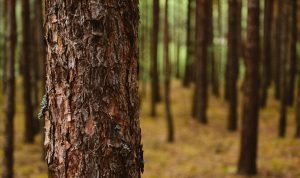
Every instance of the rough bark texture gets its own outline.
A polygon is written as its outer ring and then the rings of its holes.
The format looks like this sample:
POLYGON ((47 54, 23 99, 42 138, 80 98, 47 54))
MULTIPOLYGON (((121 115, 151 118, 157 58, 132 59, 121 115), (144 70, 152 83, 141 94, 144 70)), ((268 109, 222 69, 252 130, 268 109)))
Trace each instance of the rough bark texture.
POLYGON ((47 68, 47 79, 46 83, 47 95, 44 103, 47 109, 45 113, 45 139, 46 159, 50 178, 76 177, 93 178, 139 178, 143 169, 143 154, 141 142, 141 132, 139 124, 139 107, 137 73, 138 51, 138 25, 139 19, 138 0, 108 1, 73 1, 47 0, 45 5, 46 15, 46 22, 47 58, 46 62, 47 68))
POLYGON ((161 99, 159 91, 160 87, 159 86, 158 64, 158 43, 159 23, 159 16, 160 12, 159 8, 160 8, 159 4, 159 0, 153 0, 153 13, 152 21, 153 19, 152 33, 151 52, 151 116, 156 116, 156 103, 160 101, 161 99))
POLYGON ((15 0, 7 1, 7 18, 8 26, 7 30, 8 34, 7 46, 9 50, 7 54, 7 71, 6 69, 7 75, 6 81, 7 85, 4 92, 5 104, 5 132, 4 130, 5 137, 4 141, 3 164, 3 178, 13 178, 13 169, 14 161, 13 157, 14 149, 14 127, 13 123, 15 111, 15 76, 14 71, 15 57, 16 35, 16 27, 15 6, 15 0))
POLYGON ((21 61, 23 80, 23 96, 25 111, 25 133, 24 138, 26 143, 33 143, 36 130, 36 122, 34 119, 33 112, 31 87, 30 62, 30 20, 29 1, 27 0, 23 0, 21 1, 22 9, 22 34, 23 38, 22 45, 22 61, 21 61))
POLYGON ((240 156, 238 166, 238 173, 243 174, 251 175, 257 173, 256 161, 257 155, 258 133, 258 126, 259 104, 259 65, 260 53, 259 26, 259 16, 260 12, 259 5, 259 0, 248 0, 248 8, 247 31, 247 36, 246 57, 245 61, 246 67, 246 75, 244 92, 243 105, 242 126, 241 143, 240 156))
POLYGON ((196 3, 196 58, 197 62, 196 73, 197 73, 196 80, 196 85, 194 95, 193 115, 202 123, 205 124, 207 123, 207 104, 208 100, 207 93, 207 39, 207 31, 208 29, 206 25, 205 27, 206 21, 205 15, 207 14, 207 5, 208 1, 204 0, 197 0, 196 3))
POLYGON ((271 38, 272 20, 273 8, 273 0, 265 0, 264 5, 264 30, 263 49, 263 68, 262 83, 261 100, 260 105, 261 103, 261 107, 265 107, 267 103, 268 94, 268 90, 270 86, 271 82, 271 78, 272 73, 271 72, 272 52, 271 47, 272 43, 271 38))
POLYGON ((227 126, 228 130, 235 131, 237 128, 237 100, 238 102, 237 96, 238 98, 237 92, 238 94, 237 87, 238 74, 239 66, 239 51, 238 40, 241 39, 237 36, 239 28, 240 23, 241 24, 238 20, 240 20, 238 17, 238 13, 240 6, 240 0, 229 0, 229 23, 228 28, 229 26, 228 35, 228 52, 227 56, 228 70, 228 87, 230 93, 229 94, 229 105, 228 120, 228 124, 227 126))
POLYGON ((164 64, 165 78, 164 82, 165 102, 165 108, 167 124, 167 131, 168 129, 167 140, 169 142, 173 142, 174 140, 174 133, 173 118, 171 109, 170 96, 170 86, 171 70, 171 66, 169 56, 169 33, 168 14, 168 0, 166 0, 165 3, 165 8, 164 27, 164 64))

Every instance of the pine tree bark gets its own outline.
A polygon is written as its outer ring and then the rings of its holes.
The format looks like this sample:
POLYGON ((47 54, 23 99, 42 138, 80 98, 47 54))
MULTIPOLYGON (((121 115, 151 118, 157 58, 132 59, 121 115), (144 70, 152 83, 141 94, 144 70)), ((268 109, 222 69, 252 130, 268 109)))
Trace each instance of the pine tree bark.
POLYGON ((239 39, 241 39, 237 36, 240 26, 238 15, 240 0, 229 0, 229 20, 228 27, 229 27, 228 34, 228 52, 227 56, 228 70, 228 89, 230 93, 229 96, 229 103, 228 120, 228 124, 227 126, 228 130, 233 131, 237 130, 237 104, 238 100, 237 89, 237 84, 239 69, 239 39))
POLYGON ((194 93, 193 115, 202 123, 205 124, 208 122, 207 119, 207 104, 208 100, 207 93, 207 48, 208 38, 207 40, 208 29, 206 25, 205 27, 206 21, 207 9, 208 5, 208 1, 204 0, 197 0, 196 3, 196 56, 197 66, 196 68, 197 72, 196 81, 196 85, 194 93))
POLYGON ((244 93, 243 106, 242 125, 241 144, 239 161, 238 166, 238 173, 241 174, 252 175, 257 173, 256 159, 257 157, 258 133, 258 127, 259 105, 259 71, 260 49, 259 22, 260 9, 259 6, 259 0, 248 0, 248 8, 247 31, 247 36, 246 57, 245 61, 246 67, 246 75, 244 93))
POLYGON ((137 74, 138 52, 138 27, 139 19, 138 0, 114 1, 73 1, 47 0, 45 6, 46 12, 47 64, 47 79, 46 83, 47 89, 46 101, 44 103, 47 109, 45 113, 45 140, 46 158, 50 178, 75 177, 104 178, 108 177, 115 178, 139 178, 143 169, 143 154, 141 142, 141 132, 139 124, 139 107, 137 74))
POLYGON ((165 78, 164 82, 165 96, 165 108, 167 124, 167 131, 168 129, 167 140, 169 142, 173 142, 174 140, 174 133, 173 118, 171 109, 170 96, 170 84, 171 72, 171 68, 169 56, 169 33, 168 14, 168 0, 165 0, 165 8, 164 27, 164 64, 165 78))
POLYGON ((159 0, 153 0, 153 13, 152 21, 153 19, 152 33, 151 52, 151 99, 151 116, 154 117, 156 116, 156 105, 161 99, 160 92, 159 94, 160 89, 159 84, 158 63, 158 43, 159 23, 159 17, 160 11, 159 0))
POLYGON ((15 59, 16 36, 16 29, 15 4, 15 0, 7 1, 7 22, 8 26, 7 31, 8 35, 7 46, 9 51, 7 53, 7 75, 6 81, 7 79, 7 84, 6 88, 4 92, 5 104, 5 132, 4 130, 5 137, 4 142, 3 165, 3 178, 14 178, 14 173, 13 169, 14 161, 13 154, 14 156, 14 125, 15 103, 15 75, 14 71, 15 59))
POLYGON ((271 65, 272 51, 271 44, 272 46, 271 39, 271 34, 272 24, 273 4, 273 0, 265 0, 264 4, 265 8, 264 13, 264 31, 263 50, 263 68, 262 83, 261 100, 260 105, 262 108, 266 107, 268 95, 268 90, 271 84, 272 73, 271 72, 271 65))
POLYGON ((31 89, 30 62, 30 18, 29 1, 27 0, 23 0, 21 1, 22 9, 22 34, 23 38, 22 45, 22 63, 23 87, 23 96, 25 111, 25 138, 24 138, 26 143, 33 143, 36 130, 35 129, 35 121, 33 115, 32 96, 31 89))

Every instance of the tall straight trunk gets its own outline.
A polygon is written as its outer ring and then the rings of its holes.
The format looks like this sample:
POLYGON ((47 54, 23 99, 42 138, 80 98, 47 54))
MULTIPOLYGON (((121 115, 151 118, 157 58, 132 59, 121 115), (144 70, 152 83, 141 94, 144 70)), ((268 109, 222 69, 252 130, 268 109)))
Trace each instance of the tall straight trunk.
POLYGON ((214 96, 219 97, 219 86, 217 64, 218 66, 217 61, 215 57, 214 46, 214 41, 213 43, 214 38, 213 17, 213 1, 208 1, 207 10, 207 18, 206 22, 208 35, 208 45, 207 43, 208 49, 207 58, 209 62, 210 66, 210 80, 212 92, 214 96))
POLYGON ((181 75, 180 77, 180 54, 181 50, 180 52, 181 48, 180 40, 178 37, 177 41, 176 54, 176 78, 179 79, 180 79, 181 75))
POLYGON ((272 56, 271 45, 272 45, 271 40, 271 34, 272 24, 273 4, 273 0, 265 0, 264 3, 264 30, 263 49, 263 68, 262 83, 261 100, 260 105, 261 103, 261 107, 265 107, 267 102, 268 94, 268 88, 270 87, 272 75, 271 71, 271 67, 272 59, 271 61, 272 56))
POLYGON ((228 52, 227 56, 228 70, 228 88, 230 92, 229 97, 228 123, 227 128, 231 131, 235 131, 237 128, 237 103, 238 99, 237 98, 238 96, 237 85, 239 65, 239 49, 239 44, 238 46, 240 37, 237 36, 240 27, 239 27, 241 23, 239 21, 238 15, 240 0, 229 0, 229 17, 228 28, 229 26, 228 35, 228 52))
POLYGON ((239 161, 238 166, 238 173, 241 174, 252 175, 257 173, 256 159, 257 157, 258 133, 258 127, 259 105, 259 70, 260 50, 259 19, 260 11, 259 4, 259 0, 248 0, 248 8, 247 31, 246 58, 245 60, 246 68, 246 76, 244 92, 243 107, 242 123, 241 144, 239 161))
MULTIPOLYGON (((232 19, 236 25, 234 26, 236 27, 230 27, 229 25, 229 29, 231 28, 235 28, 234 33, 235 34, 229 34, 229 31, 228 34, 228 38, 229 40, 229 35, 234 35, 233 39, 234 38, 236 38, 236 44, 235 49, 237 53, 237 68, 235 72, 237 72, 236 77, 238 77, 239 65, 239 61, 240 57, 243 57, 242 37, 241 34, 241 19, 242 13, 241 15, 242 6, 242 2, 243 1, 239 0, 234 4, 236 4, 234 10, 235 17, 232 17, 232 19)), ((230 103, 230 95, 233 91, 232 90, 232 76, 233 72, 232 69, 230 60, 229 62, 230 57, 227 56, 227 59, 225 67, 225 75, 224 96, 225 94, 224 99, 230 103)), ((226 52, 229 53, 229 52, 230 51, 226 52)))
POLYGON ((45 137, 46 160, 50 178, 77 177, 84 177, 139 178, 143 169, 143 154, 141 142, 141 132, 139 122, 139 105, 137 71, 138 55, 138 31, 139 17, 138 0, 126 1, 73 1, 47 0, 45 5, 46 9, 46 17, 47 59, 47 74, 45 104, 46 110, 40 114, 45 116, 45 137))
POLYGON ((289 33, 290 35, 290 46, 291 50, 290 59, 290 67, 288 81, 289 79, 288 84, 289 88, 288 89, 288 93, 287 104, 291 106, 294 102, 295 85, 295 81, 297 72, 297 30, 298 32, 297 23, 297 15, 298 5, 297 0, 290 0, 291 10, 290 16, 292 16, 288 18, 291 18, 291 32, 289 33))
POLYGON ((184 77, 183 84, 184 87, 189 87, 189 86, 192 81, 192 60, 192 54, 191 56, 193 46, 192 43, 192 39, 191 41, 192 35, 191 36, 192 26, 192 1, 194 0, 188 0, 187 12, 187 16, 186 33, 186 50, 187 48, 186 56, 186 60, 184 77))
POLYGON ((15 76, 14 72, 15 58, 16 34, 16 27, 15 6, 15 0, 7 1, 7 25, 8 23, 7 34, 8 38, 7 43, 8 50, 7 57, 7 71, 6 69, 7 75, 7 84, 6 88, 4 92, 5 108, 5 129, 4 133, 5 135, 4 142, 3 165, 3 178, 13 178, 14 173, 13 169, 14 161, 13 157, 14 149, 14 125, 15 103, 15 76))
POLYGON ((279 7, 282 9, 282 14, 279 14, 281 19, 281 27, 280 46, 280 55, 281 53, 280 60, 280 107, 279 126, 279 137, 284 137, 286 132, 287 117, 287 113, 288 85, 288 68, 287 70, 288 64, 288 57, 290 56, 289 39, 290 41, 288 34, 290 31, 289 27, 290 25, 288 18, 289 18, 289 5, 287 2, 283 2, 283 6, 279 7))
POLYGON ((2 51, 2 59, 1 63, 3 72, 2 81, 2 86, 1 88, 3 92, 5 91, 6 81, 6 70, 7 64, 6 66, 7 58, 7 42, 6 44, 7 34, 5 33, 7 30, 8 23, 7 20, 7 0, 4 0, 2 1, 3 9, 1 16, 2 14, 3 23, 2 23, 4 28, 3 39, 4 37, 2 51))
POLYGON ((152 37, 151 48, 151 90, 152 88, 151 95, 151 116, 156 116, 156 103, 160 101, 161 99, 159 91, 160 87, 159 86, 158 64, 158 43, 159 23, 159 17, 160 11, 159 0, 153 0, 153 11, 152 15, 153 15, 152 19, 153 23, 152 30, 152 34, 151 39, 152 37))
POLYGON ((208 122, 207 119, 207 104, 208 100, 207 93, 207 45, 208 41, 207 37, 208 29, 206 25, 205 27, 206 21, 207 9, 209 4, 208 1, 204 0, 197 0, 196 3, 196 54, 197 66, 196 68, 197 72, 196 81, 196 85, 194 93, 194 98, 193 113, 196 117, 201 123, 205 124, 208 122))
POLYGON ((169 142, 173 142, 174 140, 174 133, 173 118, 171 109, 170 96, 170 84, 171 72, 171 68, 169 56, 169 33, 168 14, 168 0, 165 0, 165 8, 164 27, 164 61, 165 67, 164 65, 165 77, 164 83, 165 101, 165 108, 167 123, 167 131, 168 129, 167 140, 169 142))
POLYGON ((273 74, 275 86, 275 99, 280 99, 280 85, 281 75, 280 71, 281 56, 281 52, 280 48, 281 44, 281 39, 280 39, 282 31, 281 28, 282 28, 281 21, 282 10, 283 2, 282 0, 276 0, 274 3, 276 2, 276 10, 277 14, 276 15, 275 34, 274 59, 273 74))
POLYGON ((35 121, 33 115, 32 100, 31 93, 31 89, 30 62, 30 15, 29 4, 29 0, 23 0, 21 1, 22 9, 22 34, 23 38, 22 45, 22 64, 23 86, 23 96, 25 111, 25 138, 24 138, 26 143, 32 143, 34 142, 35 130, 35 121))
POLYGON ((298 84, 297 99, 296 104, 295 119, 296 127, 295 136, 296 138, 300 138, 300 80, 298 77, 298 84))

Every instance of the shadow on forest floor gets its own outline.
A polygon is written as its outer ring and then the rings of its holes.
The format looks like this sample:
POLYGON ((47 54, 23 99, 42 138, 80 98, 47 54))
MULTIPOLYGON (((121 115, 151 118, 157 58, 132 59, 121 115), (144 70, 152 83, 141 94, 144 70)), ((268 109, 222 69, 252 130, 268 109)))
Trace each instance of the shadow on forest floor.
MULTIPOLYGON (((145 171, 142 178, 244 178, 235 174, 237 161, 239 152, 239 132, 231 133, 226 130, 227 105, 223 99, 218 99, 214 97, 210 97, 208 114, 209 118, 209 124, 205 127, 190 117, 192 93, 192 89, 183 89, 177 80, 172 87, 172 109, 175 121, 175 143, 170 144, 166 143, 166 127, 164 115, 164 107, 163 102, 158 105, 158 117, 153 119, 149 115, 150 102, 149 99, 150 90, 147 88, 147 97, 142 101, 141 118, 141 124, 143 137, 142 140, 144 146, 145 171)), ((300 140, 293 139, 294 131, 294 116, 291 108, 289 111, 287 137, 283 139, 277 138, 278 103, 273 100, 270 100, 266 109, 262 110, 260 117, 260 127, 258 165, 259 175, 252 178, 300 178, 300 140)), ((41 158, 41 135, 36 138, 36 144, 32 145, 26 145, 22 143, 23 125, 24 126, 21 93, 17 93, 17 110, 15 124, 15 140, 16 145, 15 162, 15 178, 43 178, 47 177, 45 164, 41 158)), ((3 117, 0 117, 0 145, 3 145, 3 117)), ((1 149, 0 154, 0 164, 2 160, 3 153, 1 149)))

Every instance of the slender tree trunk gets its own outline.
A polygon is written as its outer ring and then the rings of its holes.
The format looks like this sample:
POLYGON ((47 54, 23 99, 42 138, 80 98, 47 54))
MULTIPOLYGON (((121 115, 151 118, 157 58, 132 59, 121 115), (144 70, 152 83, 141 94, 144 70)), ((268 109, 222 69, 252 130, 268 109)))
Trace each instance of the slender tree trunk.
POLYGON ((271 45, 271 36, 272 24, 273 4, 273 0, 265 0, 264 4, 265 8, 264 13, 264 32, 263 51, 264 51, 263 56, 263 67, 262 84, 261 103, 260 101, 261 107, 265 107, 267 103, 268 93, 268 88, 270 87, 272 75, 271 70, 271 60, 272 56, 271 45))
POLYGON ((8 26, 7 31, 8 35, 7 46, 9 50, 7 54, 7 71, 6 69, 7 75, 7 84, 6 88, 4 92, 5 104, 5 132, 4 130, 5 137, 4 141, 3 172, 3 178, 13 178, 14 173, 13 169, 14 161, 13 157, 14 149, 14 125, 15 103, 15 76, 14 72, 15 58, 16 34, 16 27, 15 6, 15 0, 7 1, 7 21, 8 26))
POLYGON ((282 31, 281 28, 282 28, 281 23, 282 8, 283 2, 282 0, 276 0, 276 8, 277 6, 276 13, 277 11, 276 18, 276 22, 275 27, 276 25, 275 32, 275 37, 274 56, 274 67, 273 72, 275 87, 275 99, 280 99, 280 85, 281 75, 280 71, 281 56, 281 52, 280 48, 281 44, 281 39, 280 39, 282 31))
POLYGON ((239 6, 240 0, 229 0, 229 17, 228 28, 229 26, 228 35, 228 57, 227 61, 228 65, 228 88, 230 92, 229 99, 228 125, 227 126, 228 130, 233 131, 237 130, 237 100, 238 102, 237 96, 238 98, 237 89, 237 85, 239 65, 239 50, 239 46, 238 46, 240 38, 237 36, 240 24, 238 16, 239 6))
POLYGON ((180 43, 180 39, 178 37, 177 41, 177 45, 176 49, 177 47, 176 54, 176 78, 179 79, 180 79, 181 75, 180 77, 180 51, 181 47, 180 43))
POLYGON ((291 12, 291 25, 290 40, 291 40, 290 45, 291 50, 290 59, 289 81, 288 86, 289 86, 288 91, 288 93, 287 104, 291 106, 294 102, 295 85, 295 81, 297 72, 297 30, 298 32, 297 25, 297 13, 298 5, 297 0, 290 0, 291 12))
POLYGON ((23 0, 21 1, 22 9, 22 33, 23 37, 22 48, 22 64, 23 86, 23 96, 25 111, 25 142, 28 143, 32 143, 34 142, 35 130, 35 121, 33 115, 32 101, 31 92, 31 86, 30 65, 30 18, 29 1, 27 0, 23 0))
POLYGON ((192 36, 191 34, 192 26, 192 22, 191 18, 192 14, 192 1, 194 0, 188 0, 187 15, 186 33, 186 50, 187 48, 186 57, 185 72, 184 76, 183 85, 185 87, 189 87, 189 86, 192 81, 192 62, 193 62, 191 58, 193 57, 191 56, 192 50, 192 44, 191 40, 192 36))
POLYGON ((295 115, 296 123, 295 121, 296 125, 296 129, 295 136, 296 138, 300 138, 300 80, 298 77, 298 92, 297 90, 298 94, 297 96, 296 111, 296 117, 295 115))
POLYGON ((171 109, 170 96, 170 84, 171 72, 171 68, 169 56, 169 33, 168 14, 168 0, 165 0, 165 8, 164 27, 164 55, 165 69, 164 67, 165 75, 165 81, 164 79, 165 87, 165 107, 167 123, 167 131, 168 129, 167 140, 169 142, 173 142, 174 140, 174 133, 173 118, 171 109))
POLYGON ((152 34, 151 39, 152 37, 151 48, 151 90, 152 88, 151 95, 151 116, 156 116, 156 103, 160 101, 161 99, 159 92, 160 86, 159 88, 159 83, 158 64, 158 43, 159 23, 159 14, 160 10, 159 4, 159 0, 153 0, 153 15, 152 19, 153 21, 152 34))
POLYGON ((283 6, 279 7, 282 9, 282 14, 279 14, 281 19, 281 27, 280 46, 280 55, 281 53, 280 60, 280 75, 281 73, 280 80, 280 107, 279 128, 279 137, 284 137, 286 132, 287 117, 287 113, 288 89, 288 68, 287 70, 288 64, 288 59, 290 55, 290 49, 288 46, 289 42, 289 38, 288 33, 290 32, 289 25, 290 24, 288 20, 289 16, 289 12, 288 14, 289 9, 288 4, 287 2, 283 2, 283 6))
POLYGON ((246 57, 245 61, 246 67, 246 75, 243 104, 242 128, 240 156, 238 166, 238 173, 241 174, 252 175, 257 173, 256 159, 257 157, 258 133, 259 100, 259 59, 260 55, 259 22, 260 9, 259 6, 259 0, 248 0, 248 9, 247 32, 247 36, 246 57))
POLYGON ((47 92, 45 105, 47 109, 43 113, 45 117, 45 137, 46 158, 50 178, 77 177, 85 177, 90 178, 99 177, 122 178, 139 178, 143 169, 143 154, 141 142, 141 132, 139 124, 139 107, 137 74, 138 52, 138 29, 139 17, 138 0, 126 1, 73 1, 47 0, 45 5, 46 11, 47 65, 47 92))
POLYGON ((217 66, 217 62, 215 56, 214 48, 214 44, 213 39, 214 41, 214 35, 213 30, 214 32, 213 23, 213 1, 208 1, 207 10, 207 18, 206 22, 208 35, 208 54, 207 58, 210 64, 210 77, 212 92, 214 96, 219 97, 219 86, 217 66))
POLYGON ((208 122, 207 119, 207 104, 208 100, 207 93, 207 41, 208 43, 207 34, 208 29, 206 25, 205 27, 206 21, 207 9, 209 4, 208 1, 204 0, 197 0, 196 3, 196 50, 197 70, 196 85, 194 95, 194 100, 193 113, 196 117, 201 123, 205 124, 208 122))
POLYGON ((6 42, 7 38, 7 34, 5 32, 6 32, 8 24, 7 19, 7 0, 3 0, 3 14, 1 14, 3 19, 3 23, 4 29, 3 37, 4 39, 3 46, 2 50, 3 48, 3 60, 1 62, 3 72, 2 81, 2 88, 1 88, 3 92, 5 91, 6 83, 6 74, 7 74, 6 70, 7 64, 6 65, 7 61, 7 44, 6 42))

